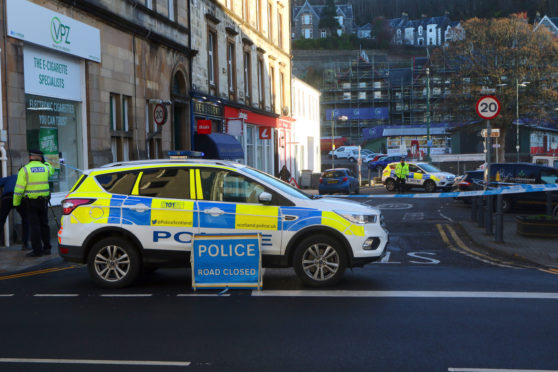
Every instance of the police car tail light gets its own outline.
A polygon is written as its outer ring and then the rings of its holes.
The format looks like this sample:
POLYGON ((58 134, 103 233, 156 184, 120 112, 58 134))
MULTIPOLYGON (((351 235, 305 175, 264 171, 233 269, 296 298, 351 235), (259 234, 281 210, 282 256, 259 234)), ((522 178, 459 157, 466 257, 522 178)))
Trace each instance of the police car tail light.
POLYGON ((90 204, 96 200, 94 199, 85 199, 77 198, 75 199, 66 199, 62 201, 62 209, 63 215, 68 215, 72 213, 78 206, 83 205, 90 204))
POLYGON ((462 186, 470 186, 471 184, 471 183, 466 181, 463 181, 459 182, 459 185, 462 186))
POLYGON ((342 181, 345 182, 348 180, 348 177, 344 177, 342 181))

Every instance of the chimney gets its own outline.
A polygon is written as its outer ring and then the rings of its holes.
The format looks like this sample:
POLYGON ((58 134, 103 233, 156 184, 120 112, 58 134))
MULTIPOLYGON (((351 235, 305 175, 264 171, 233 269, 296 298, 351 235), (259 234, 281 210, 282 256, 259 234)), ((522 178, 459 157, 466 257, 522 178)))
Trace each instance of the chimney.
POLYGON ((427 15, 423 13, 421 15, 422 20, 423 19, 427 18, 427 15))
POLYGON ((401 17, 403 20, 407 21, 408 19, 408 13, 404 12, 402 12, 401 17))

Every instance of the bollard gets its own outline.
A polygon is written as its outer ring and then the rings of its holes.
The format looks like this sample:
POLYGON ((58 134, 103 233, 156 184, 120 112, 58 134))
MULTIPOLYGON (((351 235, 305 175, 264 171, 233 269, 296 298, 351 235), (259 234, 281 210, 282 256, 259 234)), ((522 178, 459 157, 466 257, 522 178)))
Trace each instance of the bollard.
POLYGON ((479 197, 477 211, 477 221, 478 227, 483 228, 484 226, 484 201, 482 197, 479 197))
POLYGON ((493 196, 490 195, 486 197, 485 218, 485 230, 486 234, 491 235, 493 234, 493 219, 492 221, 493 213, 493 196))
POLYGON ((551 192, 547 191, 546 193, 545 191, 546 197, 546 214, 550 216, 552 216, 552 197, 551 192))
POLYGON ((471 200, 471 221, 474 222, 476 221, 477 215, 477 205, 478 205, 477 201, 478 197, 472 197, 471 200))
POLYGON ((500 195, 497 195, 496 205, 495 222, 495 241, 500 243, 503 242, 503 215, 502 211, 503 199, 503 195, 499 194, 500 195))

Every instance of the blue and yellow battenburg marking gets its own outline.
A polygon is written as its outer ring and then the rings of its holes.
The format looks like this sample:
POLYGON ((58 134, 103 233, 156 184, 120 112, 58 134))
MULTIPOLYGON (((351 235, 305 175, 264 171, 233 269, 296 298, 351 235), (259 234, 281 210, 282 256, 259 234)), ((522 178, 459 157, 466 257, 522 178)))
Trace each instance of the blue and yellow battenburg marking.
MULTIPOLYGON (((420 179, 427 180, 431 179, 435 181, 439 181, 439 179, 437 176, 428 174, 424 174, 416 172, 411 172, 405 177, 408 179, 420 179)), ((391 177, 396 178, 396 174, 394 170, 391 170, 389 173, 391 177)), ((388 174, 387 170, 383 172, 388 174)))

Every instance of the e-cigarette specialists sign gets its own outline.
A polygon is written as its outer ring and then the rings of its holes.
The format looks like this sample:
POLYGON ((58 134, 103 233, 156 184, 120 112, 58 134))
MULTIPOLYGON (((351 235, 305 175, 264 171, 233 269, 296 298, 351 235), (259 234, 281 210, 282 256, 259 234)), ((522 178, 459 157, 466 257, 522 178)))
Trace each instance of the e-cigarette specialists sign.
POLYGON ((241 234, 237 235, 194 235, 193 250, 191 255, 192 275, 192 285, 193 289, 202 288, 261 288, 262 284, 261 261, 261 240, 259 234, 241 234))
POLYGON ((76 56, 97 62, 101 62, 100 30, 96 28, 25 0, 8 0, 6 5, 7 13, 7 35, 11 37, 76 56))
POLYGON ((63 55, 59 53, 53 53, 43 48, 25 45, 24 50, 24 71, 25 93, 29 94, 75 101, 82 101, 81 92, 81 73, 79 60, 75 58, 63 55))

